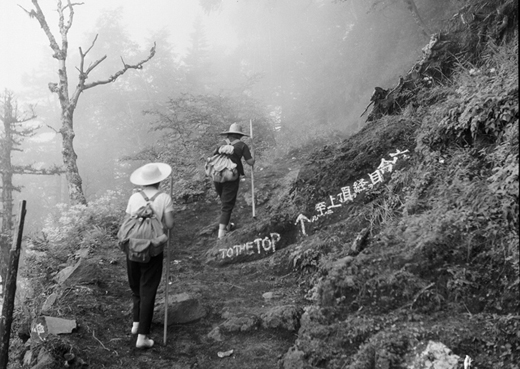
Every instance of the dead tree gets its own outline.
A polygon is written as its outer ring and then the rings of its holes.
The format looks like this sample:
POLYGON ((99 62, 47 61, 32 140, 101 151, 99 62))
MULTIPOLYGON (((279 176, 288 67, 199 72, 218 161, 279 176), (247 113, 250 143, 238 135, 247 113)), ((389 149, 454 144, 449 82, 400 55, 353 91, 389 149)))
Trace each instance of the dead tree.
POLYGON ((84 53, 81 47, 79 48, 80 64, 78 68, 78 80, 75 90, 69 95, 68 81, 69 77, 66 67, 66 62, 68 54, 68 32, 72 26, 75 7, 83 3, 74 3, 68 0, 64 6, 61 0, 56 0, 59 19, 59 29, 61 40, 61 46, 57 41, 50 29, 44 14, 37 0, 31 0, 34 7, 30 12, 24 9, 31 18, 36 18, 48 39, 53 53, 52 57, 58 60, 58 82, 52 82, 48 84, 50 91, 58 95, 61 111, 61 127, 59 131, 62 137, 62 152, 64 167, 68 184, 68 191, 71 204, 87 204, 82 187, 82 182, 77 165, 77 155, 74 150, 73 142, 75 135, 73 121, 73 116, 82 92, 96 86, 113 82, 130 69, 139 69, 155 55, 155 43, 151 49, 147 57, 136 64, 128 64, 121 58, 123 66, 120 70, 107 78, 89 83, 86 82, 89 75, 98 65, 106 59, 106 55, 95 61, 85 68, 85 58, 94 45, 97 39, 97 35, 88 49, 84 53))
POLYGON ((2 281, 6 281, 7 266, 10 240, 13 228, 13 191, 20 191, 21 187, 13 185, 13 178, 14 174, 53 175, 64 173, 62 169, 56 166, 48 168, 37 169, 30 165, 15 165, 12 161, 12 156, 15 151, 23 151, 20 147, 22 142, 25 138, 33 136, 38 127, 30 127, 25 123, 32 120, 36 117, 32 109, 21 117, 19 117, 16 103, 12 92, 6 90, 0 108, 1 113, 0 120, 2 123, 3 132, 0 133, 0 163, 1 187, 1 199, 2 203, 0 237, 0 274, 2 281))

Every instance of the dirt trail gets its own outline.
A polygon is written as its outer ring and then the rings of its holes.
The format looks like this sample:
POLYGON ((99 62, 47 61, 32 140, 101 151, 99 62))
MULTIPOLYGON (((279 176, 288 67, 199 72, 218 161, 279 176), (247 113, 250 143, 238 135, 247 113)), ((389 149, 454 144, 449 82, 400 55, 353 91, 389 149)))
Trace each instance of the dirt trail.
MULTIPOLYGON (((216 234, 207 234, 214 224, 216 229, 219 212, 219 203, 211 200, 178 205, 173 250, 171 254, 169 295, 188 293, 198 296, 207 313, 205 317, 193 323, 170 325, 167 332, 167 344, 163 345, 163 325, 153 324, 151 336, 156 342, 154 348, 144 351, 135 349, 135 338, 129 332, 131 317, 131 301, 126 279, 124 255, 117 250, 98 257, 98 262, 108 275, 116 277, 101 286, 90 297, 84 296, 85 313, 84 322, 96 321, 80 327, 75 335, 76 347, 81 347, 93 368, 152 368, 156 369, 189 368, 263 369, 277 368, 279 360, 293 344, 296 338, 297 329, 269 328, 262 327, 261 315, 276 306, 303 306, 302 296, 298 289, 297 276, 284 266, 280 268, 275 265, 275 256, 251 262, 228 265, 224 267, 213 267, 206 264, 205 252, 216 243, 216 234), (210 332, 224 323, 217 339, 208 337, 210 332), (220 358, 217 353, 233 350, 233 354, 220 358), (263 293, 271 292, 273 297, 265 300, 263 293), (200 233, 205 227, 207 232, 200 233)), ((232 219, 237 223, 237 232, 259 220, 252 219, 251 209, 242 197, 250 188, 247 180, 241 184, 239 199, 232 219)), ((82 305, 81 294, 72 293, 70 304, 82 305)), ((164 295, 164 284, 163 280, 157 299, 164 295)), ((261 207, 257 216, 262 217, 261 207)), ((272 175, 265 170, 265 175, 272 175)))

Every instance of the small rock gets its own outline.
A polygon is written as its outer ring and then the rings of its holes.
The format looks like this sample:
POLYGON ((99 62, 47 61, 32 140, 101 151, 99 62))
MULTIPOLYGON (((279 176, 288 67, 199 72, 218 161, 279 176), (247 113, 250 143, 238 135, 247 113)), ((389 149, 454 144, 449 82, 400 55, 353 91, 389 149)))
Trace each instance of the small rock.
POLYGON ((71 333, 77 327, 76 320, 65 319, 53 317, 46 316, 44 317, 47 328, 49 334, 55 335, 71 333))
POLYGON ((220 327, 216 327, 210 332, 209 332, 207 336, 208 338, 213 340, 219 342, 223 341, 222 335, 220 329, 220 327))
POLYGON ((54 360, 52 356, 48 352, 43 349, 41 349, 38 355, 37 362, 37 364, 30 369, 45 369, 49 368, 54 364, 54 360))
POLYGON ((38 343, 36 342, 44 341, 49 335, 53 335, 66 334, 71 333, 77 326, 76 321, 67 319, 58 318, 45 316, 42 316, 37 318, 32 322, 31 327, 31 342, 38 343))
POLYGON ((32 350, 29 350, 25 352, 23 359, 23 366, 26 367, 30 365, 33 357, 33 353, 32 350))
POLYGON ((369 234, 369 230, 368 228, 364 228, 357 236, 355 240, 353 242, 351 246, 351 250, 352 252, 357 254, 363 250, 366 244, 366 240, 367 240, 369 234))
POLYGON ((78 259, 84 259, 88 258, 89 252, 90 251, 89 248, 82 248, 75 252, 75 257, 78 259))
POLYGON ((267 292, 262 295, 262 296, 265 300, 269 300, 273 298, 274 297, 274 293, 272 292, 267 292))
POLYGON ((230 356, 233 354, 234 350, 227 350, 229 351, 222 352, 218 352, 218 354, 217 354, 219 358, 222 358, 230 356))
POLYGON ((58 297, 56 293, 52 293, 52 294, 48 296, 42 307, 42 312, 46 312, 50 310, 53 304, 54 304, 58 297))

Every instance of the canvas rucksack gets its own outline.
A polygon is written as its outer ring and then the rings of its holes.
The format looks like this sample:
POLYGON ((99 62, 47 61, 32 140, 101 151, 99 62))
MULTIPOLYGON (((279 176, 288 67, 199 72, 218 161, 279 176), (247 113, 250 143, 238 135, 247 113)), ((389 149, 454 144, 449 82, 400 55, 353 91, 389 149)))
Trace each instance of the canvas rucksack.
POLYGON ((238 177, 238 170, 236 169, 236 165, 227 155, 223 154, 216 154, 206 160, 205 169, 207 175, 215 182, 224 183, 222 182, 235 181, 238 177))
POLYGON ((151 257, 159 255, 163 251, 167 238, 162 224, 155 213, 151 205, 155 199, 161 192, 157 192, 150 200, 142 190, 140 193, 147 203, 143 206, 132 216, 128 215, 124 219, 118 232, 119 247, 123 250, 128 257, 130 261, 145 263, 149 262, 151 257))
POLYGON ((228 155, 233 153, 234 148, 232 144, 229 144, 225 146, 229 149, 226 153, 218 153, 206 159, 205 170, 207 176, 208 176, 215 182, 221 183, 236 180, 239 176, 237 168, 237 164, 232 161, 228 155))

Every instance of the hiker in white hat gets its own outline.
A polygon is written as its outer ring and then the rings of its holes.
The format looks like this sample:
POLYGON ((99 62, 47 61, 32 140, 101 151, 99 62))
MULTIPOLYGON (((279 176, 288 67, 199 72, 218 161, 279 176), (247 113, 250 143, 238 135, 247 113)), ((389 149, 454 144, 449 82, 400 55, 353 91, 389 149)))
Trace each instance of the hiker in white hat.
MULTIPOLYGON (((133 262, 127 258, 127 271, 129 284, 132 292, 133 304, 133 324, 130 332, 137 335, 136 348, 150 348, 154 345, 154 341, 148 337, 150 333, 156 294, 161 280, 163 265, 163 254, 160 249, 160 254, 151 257, 148 263, 133 262)), ((168 164, 160 163, 149 163, 135 170, 129 178, 132 183, 141 187, 141 191, 135 193, 130 197, 126 210, 127 216, 132 216, 143 206, 147 204, 143 194, 151 201, 151 205, 156 215, 165 228, 171 229, 174 223, 173 212, 173 204, 170 195, 159 190, 160 183, 171 175, 172 168, 168 164)))
POLYGON ((222 238, 234 225, 230 222, 231 214, 236 202, 240 180, 240 175, 245 175, 241 159, 243 158, 248 165, 253 166, 255 161, 247 144, 240 140, 244 136, 249 136, 242 132, 242 127, 236 123, 230 125, 229 130, 219 134, 226 136, 226 145, 219 146, 214 152, 214 154, 221 153, 227 154, 230 159, 236 164, 239 175, 236 180, 222 183, 214 182, 216 191, 221 201, 221 213, 219 221, 218 238, 222 238))

